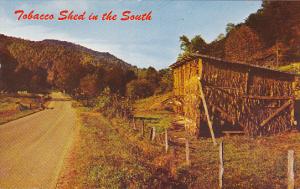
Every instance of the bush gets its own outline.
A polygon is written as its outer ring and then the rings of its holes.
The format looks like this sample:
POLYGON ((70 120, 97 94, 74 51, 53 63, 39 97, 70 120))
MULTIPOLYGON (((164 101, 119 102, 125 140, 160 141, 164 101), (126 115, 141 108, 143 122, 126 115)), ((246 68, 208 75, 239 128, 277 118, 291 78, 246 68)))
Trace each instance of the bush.
POLYGON ((105 89, 103 92, 97 99, 98 102, 96 106, 97 106, 98 110, 102 112, 104 116, 111 118, 115 117, 119 117, 124 119, 128 119, 132 118, 133 114, 133 101, 129 98, 123 97, 118 94, 110 94, 110 90, 109 89, 105 89))
POLYGON ((149 81, 145 79, 137 79, 139 80, 134 80, 127 84, 126 89, 127 87, 126 93, 127 91, 127 96, 135 99, 136 98, 143 98, 148 97, 154 94, 155 86, 149 81))

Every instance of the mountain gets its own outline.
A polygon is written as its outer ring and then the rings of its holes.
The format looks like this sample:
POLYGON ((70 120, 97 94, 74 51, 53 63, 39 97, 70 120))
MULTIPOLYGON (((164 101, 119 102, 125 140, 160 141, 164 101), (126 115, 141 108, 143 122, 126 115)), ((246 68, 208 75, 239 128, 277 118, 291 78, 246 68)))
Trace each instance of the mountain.
POLYGON ((35 91, 55 88, 72 93, 78 89, 80 84, 80 80, 85 77, 96 79, 99 88, 108 87, 116 91, 124 91, 124 87, 129 80, 135 77, 134 74, 135 67, 107 52, 98 52, 70 42, 54 40, 32 41, 7 36, 0 34, 0 56, 1 70, 0 90, 10 91, 23 90, 35 91))
POLYGON ((104 66, 106 66, 102 63, 108 63, 109 66, 108 67, 112 65, 115 66, 119 66, 123 68, 124 69, 131 69, 133 66, 130 64, 120 59, 113 55, 108 52, 99 52, 85 47, 80 45, 65 41, 53 40, 47 39, 40 42, 41 43, 46 45, 55 45, 60 46, 66 48, 72 48, 72 49, 87 53, 88 54, 93 56, 95 63, 101 64, 104 66))

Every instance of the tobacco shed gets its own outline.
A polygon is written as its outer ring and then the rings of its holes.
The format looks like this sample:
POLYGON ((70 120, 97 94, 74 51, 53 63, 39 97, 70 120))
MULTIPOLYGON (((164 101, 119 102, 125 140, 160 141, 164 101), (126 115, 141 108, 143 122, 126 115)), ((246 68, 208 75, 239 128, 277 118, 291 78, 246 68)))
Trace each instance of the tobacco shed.
POLYGON ((297 95, 299 75, 280 71, 273 69, 251 65, 240 62, 232 62, 209 56, 198 54, 194 54, 189 57, 182 60, 178 61, 170 66, 172 68, 174 80, 173 88, 174 98, 179 100, 181 105, 176 111, 184 115, 189 130, 195 133, 201 133, 204 129, 201 124, 211 122, 212 127, 215 132, 232 131, 240 131, 248 135, 252 136, 271 135, 296 128, 297 124, 300 120, 296 117, 298 111, 297 106, 298 102, 297 95))

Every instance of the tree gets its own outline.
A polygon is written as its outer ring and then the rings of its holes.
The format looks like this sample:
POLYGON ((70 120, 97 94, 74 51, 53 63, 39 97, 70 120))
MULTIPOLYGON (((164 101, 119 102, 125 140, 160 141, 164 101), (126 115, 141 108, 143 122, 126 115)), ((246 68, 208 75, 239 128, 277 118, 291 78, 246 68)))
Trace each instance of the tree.
POLYGON ((127 96, 128 96, 132 98, 143 98, 148 97, 154 94, 154 90, 155 90, 153 86, 150 81, 149 81, 145 79, 139 79, 129 82, 126 86, 127 90, 126 91, 127 96))
POLYGON ((229 35, 226 40, 225 45, 225 58, 232 61, 242 61, 251 62, 252 59, 254 54, 258 52, 262 49, 262 45, 260 40, 257 34, 250 28, 247 26, 243 25, 241 26, 236 28, 229 33, 229 35))
POLYGON ((154 87, 155 89, 158 86, 159 80, 160 79, 159 74, 156 70, 155 68, 151 67, 149 67, 146 72, 146 76, 145 79, 149 81, 154 87))
POLYGON ((226 26, 226 34, 230 33, 231 30, 235 28, 235 24, 232 23, 228 23, 226 26))
POLYGON ((160 80, 159 82, 159 86, 157 90, 157 93, 164 93, 172 90, 173 84, 173 79, 172 70, 170 69, 163 69, 159 71, 160 80))
POLYGON ((69 93, 73 93, 76 88, 78 87, 80 79, 84 73, 85 72, 82 72, 83 69, 81 65, 74 60, 70 59, 71 60, 66 60, 65 62, 61 62, 59 61, 55 62, 55 63, 53 67, 55 75, 54 83, 60 90, 64 90, 69 93))
POLYGON ((47 77, 47 71, 41 68, 39 68, 34 71, 33 71, 31 80, 30 85, 30 91, 33 92, 45 92, 49 87, 48 88, 47 77))
POLYGON ((91 98, 97 96, 99 92, 99 83, 98 76, 95 74, 87 74, 85 77, 81 78, 80 83, 80 89, 82 92, 86 97, 91 98))
POLYGON ((222 33, 218 35, 217 38, 213 41, 217 41, 216 42, 224 39, 225 37, 226 36, 222 33))
POLYGON ((208 53, 207 52, 207 45, 205 41, 204 41, 200 35, 197 35, 190 40, 189 40, 187 36, 184 35, 180 37, 180 47, 183 52, 180 53, 178 59, 180 59, 184 57, 188 56, 192 53, 194 53, 198 52, 202 54, 208 53))

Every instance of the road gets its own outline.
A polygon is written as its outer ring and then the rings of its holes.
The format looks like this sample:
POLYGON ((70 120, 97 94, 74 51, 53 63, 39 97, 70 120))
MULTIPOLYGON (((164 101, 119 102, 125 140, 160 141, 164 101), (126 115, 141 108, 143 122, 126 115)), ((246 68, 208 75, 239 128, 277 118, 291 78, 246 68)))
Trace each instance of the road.
POLYGON ((52 108, 37 113, 0 126, 0 189, 5 188, 18 188, 22 189, 31 188, 54 188, 65 156, 71 144, 75 128, 76 120, 75 111, 72 109, 70 101, 56 101, 50 103, 52 108))

